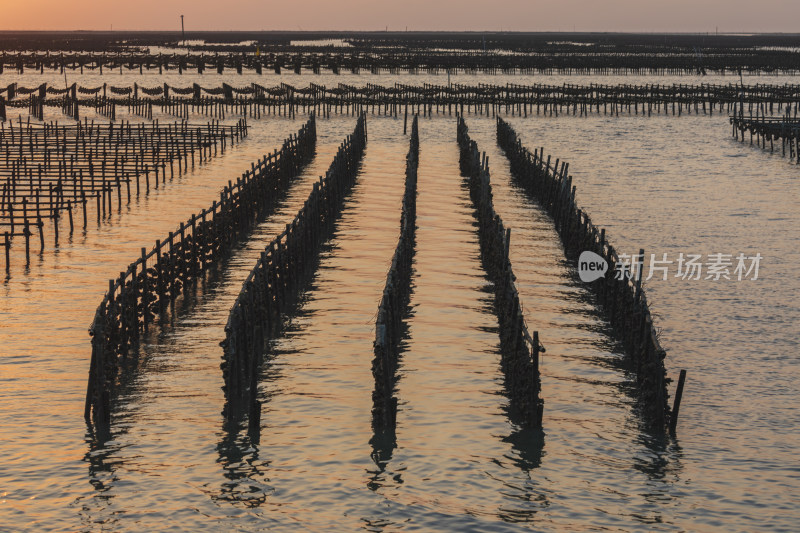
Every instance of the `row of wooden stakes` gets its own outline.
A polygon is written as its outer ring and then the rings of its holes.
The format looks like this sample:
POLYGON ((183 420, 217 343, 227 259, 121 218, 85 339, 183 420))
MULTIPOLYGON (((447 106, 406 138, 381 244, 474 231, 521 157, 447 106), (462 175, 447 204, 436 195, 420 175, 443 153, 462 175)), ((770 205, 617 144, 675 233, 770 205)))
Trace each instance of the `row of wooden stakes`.
POLYGON ((510 162, 512 175, 519 185, 552 217, 568 258, 577 259, 582 252, 589 251, 603 258, 608 266, 607 274, 587 285, 596 294, 609 321, 626 349, 638 380, 641 401, 646 420, 656 429, 675 429, 685 376, 682 371, 672 410, 668 404, 666 368, 663 363, 666 353, 659 340, 642 282, 644 251, 640 250, 636 261, 629 265, 622 264, 617 252, 607 239, 605 229, 595 226, 586 212, 579 207, 576 201, 576 189, 568 172, 570 165, 557 159, 553 162, 550 156, 544 157, 544 148, 531 152, 523 146, 512 127, 499 117, 497 123, 497 140, 510 162), (614 274, 619 270, 622 276, 614 274))
POLYGON ((109 280, 108 290, 97 309, 90 329, 92 352, 85 408, 85 419, 97 427, 107 428, 111 418, 111 402, 121 378, 120 372, 141 337, 155 324, 168 322, 176 301, 182 295, 186 295, 207 272, 224 261, 233 246, 248 236, 256 224, 272 213, 293 179, 313 156, 316 145, 316 119, 312 116, 297 134, 289 137, 280 149, 252 164, 251 169, 222 189, 219 200, 181 224, 176 232, 170 232, 167 239, 156 241, 152 251, 142 248, 140 257, 116 278, 109 280))
POLYGON ((247 413, 251 439, 257 442, 260 429, 260 403, 258 399, 258 379, 269 341, 282 330, 286 313, 291 311, 297 300, 298 293, 307 285, 318 259, 320 247, 331 235, 335 221, 340 214, 346 197, 355 182, 367 141, 366 115, 361 115, 352 134, 344 140, 324 177, 314 183, 312 191, 302 207, 285 229, 268 244, 243 284, 240 292, 230 311, 226 326, 221 367, 223 375, 226 402, 224 414, 227 423, 234 425, 247 413))
POLYGON ((394 396, 399 345, 404 333, 404 318, 407 314, 411 289, 412 261, 415 253, 417 176, 419 157, 419 141, 418 116, 414 115, 412 122, 409 151, 406 160, 405 186, 401 209, 400 236, 390 266, 377 314, 372 371, 375 381, 375 388, 373 392, 373 425, 376 432, 394 429, 396 421, 397 400, 394 396))
POLYGON ((340 84, 330 87, 313 83, 303 88, 283 83, 275 87, 266 87, 256 83, 236 88, 225 83, 215 88, 202 87, 196 83, 188 87, 175 87, 165 84, 152 88, 141 87, 136 83, 128 87, 80 87, 75 84, 66 92, 54 89, 56 97, 48 98, 54 88, 45 85, 28 88, 13 83, 0 90, 0 121, 7 115, 6 107, 27 108, 31 116, 42 119, 45 106, 60 107, 63 114, 77 119, 80 107, 90 108, 110 118, 116 117, 116 106, 126 106, 131 114, 152 118, 152 105, 161 106, 162 113, 186 118, 192 112, 219 117, 228 112, 259 118, 261 114, 294 114, 300 110, 327 114, 369 112, 397 116, 402 109, 410 107, 420 113, 478 113, 536 115, 643 114, 711 114, 736 110, 751 113, 760 107, 771 113, 793 112, 796 117, 800 103, 800 86, 792 84, 777 85, 759 84, 746 86, 735 84, 611 85, 487 84, 409 85, 397 83, 393 86, 340 84), (18 98, 20 94, 31 95, 27 98, 18 98))
POLYGON ((481 157, 476 142, 471 139, 464 118, 459 116, 457 124, 457 141, 459 146, 461 174, 468 179, 471 198, 477 220, 482 264, 493 284, 495 299, 495 310, 498 317, 500 336, 501 360, 506 392, 509 397, 511 406, 510 417, 526 427, 542 428, 544 402, 541 396, 541 379, 539 367, 540 353, 544 351, 536 331, 531 335, 526 325, 510 259, 510 249, 511 229, 506 229, 500 216, 494 208, 488 160, 484 153, 481 157))
POLYGON ((363 70, 374 73, 425 72, 434 73, 442 71, 458 72, 507 73, 519 72, 547 74, 704 74, 714 72, 735 74, 743 71, 757 73, 797 73, 800 66, 794 54, 782 51, 749 50, 745 48, 726 48, 704 56, 663 47, 610 50, 602 48, 554 53, 522 53, 505 50, 481 50, 411 49, 374 47, 366 50, 304 50, 257 53, 252 47, 249 53, 239 52, 219 54, 157 54, 138 51, 126 52, 86 52, 55 55, 50 53, 0 54, 0 75, 6 67, 22 74, 27 69, 42 73, 46 70, 63 73, 67 70, 79 71, 122 72, 158 70, 161 75, 165 71, 193 71, 200 75, 208 69, 222 75, 227 68, 242 74, 246 70, 261 74, 267 69, 279 74, 287 68, 299 75, 305 69, 319 75, 324 69, 336 74, 345 69, 356 75, 363 70))

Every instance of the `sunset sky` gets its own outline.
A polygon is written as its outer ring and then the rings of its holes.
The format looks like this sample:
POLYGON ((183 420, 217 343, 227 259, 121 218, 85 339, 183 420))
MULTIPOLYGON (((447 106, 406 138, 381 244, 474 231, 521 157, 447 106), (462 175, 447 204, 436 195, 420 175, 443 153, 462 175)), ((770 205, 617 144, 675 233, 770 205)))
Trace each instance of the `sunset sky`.
POLYGON ((266 2, 262 0, 141 0, 133 2, 86 0, 3 0, 0 30, 110 30, 165 30, 180 29, 180 14, 185 14, 186 30, 374 30, 450 30, 571 31, 715 32, 800 32, 800 1, 796 0, 632 0, 490 0, 306 0, 299 2, 266 2))

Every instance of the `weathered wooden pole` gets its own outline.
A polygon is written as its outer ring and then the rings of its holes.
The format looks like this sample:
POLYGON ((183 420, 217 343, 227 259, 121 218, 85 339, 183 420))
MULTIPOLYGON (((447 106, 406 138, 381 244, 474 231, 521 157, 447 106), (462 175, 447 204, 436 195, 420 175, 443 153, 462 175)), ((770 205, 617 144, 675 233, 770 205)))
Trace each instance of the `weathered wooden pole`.
POLYGON ((675 395, 673 407, 670 414, 669 429, 670 433, 675 434, 677 423, 681 401, 686 377, 686 369, 681 369, 679 379, 675 395))

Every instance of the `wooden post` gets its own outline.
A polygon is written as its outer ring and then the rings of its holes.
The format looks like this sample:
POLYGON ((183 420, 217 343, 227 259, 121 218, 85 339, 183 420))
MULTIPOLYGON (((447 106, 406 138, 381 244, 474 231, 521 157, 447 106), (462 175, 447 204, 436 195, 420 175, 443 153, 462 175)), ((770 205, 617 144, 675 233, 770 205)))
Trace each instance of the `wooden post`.
POLYGON ((670 433, 675 434, 677 423, 679 412, 686 376, 686 369, 681 369, 672 410, 670 414, 669 429, 670 433))
POLYGON ((9 232, 7 230, 4 234, 5 261, 5 266, 6 274, 9 275, 10 273, 10 248, 11 244, 9 232))
POLYGON ((30 264, 30 235, 31 233, 29 227, 29 223, 26 218, 24 221, 24 230, 25 246, 26 264, 30 264))

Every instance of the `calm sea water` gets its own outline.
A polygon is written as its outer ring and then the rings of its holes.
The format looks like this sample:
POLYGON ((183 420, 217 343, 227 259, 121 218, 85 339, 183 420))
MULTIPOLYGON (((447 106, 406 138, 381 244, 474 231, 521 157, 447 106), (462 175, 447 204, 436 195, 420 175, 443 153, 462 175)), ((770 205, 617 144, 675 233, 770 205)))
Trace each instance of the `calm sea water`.
MULTIPOLYGON (((291 219, 356 119, 342 116, 318 121, 318 155, 291 189, 283 205, 178 312, 176 323, 144 342, 114 410, 112 439, 100 447, 89 438, 82 415, 90 352, 87 328, 107 283, 146 247, 217 197, 220 187, 299 128, 305 117, 252 119, 249 139, 216 160, 132 202, 119 214, 37 258, 26 271, 16 249, 11 276, 0 288, 0 531, 286 530, 591 530, 792 531, 800 520, 800 461, 797 457, 800 312, 797 302, 798 168, 779 156, 733 142, 725 116, 509 117, 524 142, 570 162, 579 200, 622 252, 664 254, 762 254, 758 281, 656 279, 646 282, 674 378, 682 367, 689 371, 677 438, 665 440, 641 429, 633 383, 597 306, 565 259, 550 220, 513 184, 490 117, 467 116, 471 134, 489 157, 497 209, 512 230, 512 259, 529 327, 538 330, 547 349, 543 360, 544 432, 525 431, 508 422, 499 363, 499 345, 490 284, 480 266, 477 235, 468 194, 458 170, 454 118, 440 116, 421 120, 417 242, 409 323, 397 388, 400 405, 395 444, 376 440, 371 430, 372 350, 375 314, 398 234, 407 138, 402 135, 402 118, 369 117, 370 137, 361 172, 297 317, 275 347, 261 378, 262 428, 260 444, 223 430, 219 343, 230 306, 261 249, 291 219)), ((287 83, 446 83, 446 76, 287 76, 287 83)), ((587 77, 461 76, 457 82, 587 82, 587 77)), ((698 82, 694 79, 613 77, 591 78, 595 82, 698 82)), ((5 76, 0 83, 60 83, 57 75, 5 76)), ((125 85, 140 77, 87 75, 80 83, 125 85)), ((149 75, 139 83, 187 85, 196 78, 149 75)), ((244 76, 228 83, 277 83, 277 76, 244 76)), ((796 78, 759 78, 752 82, 797 82, 796 78)), ((215 86, 223 78, 205 74, 200 83, 215 86)), ((730 78, 703 78, 703 82, 727 82, 730 78)))

